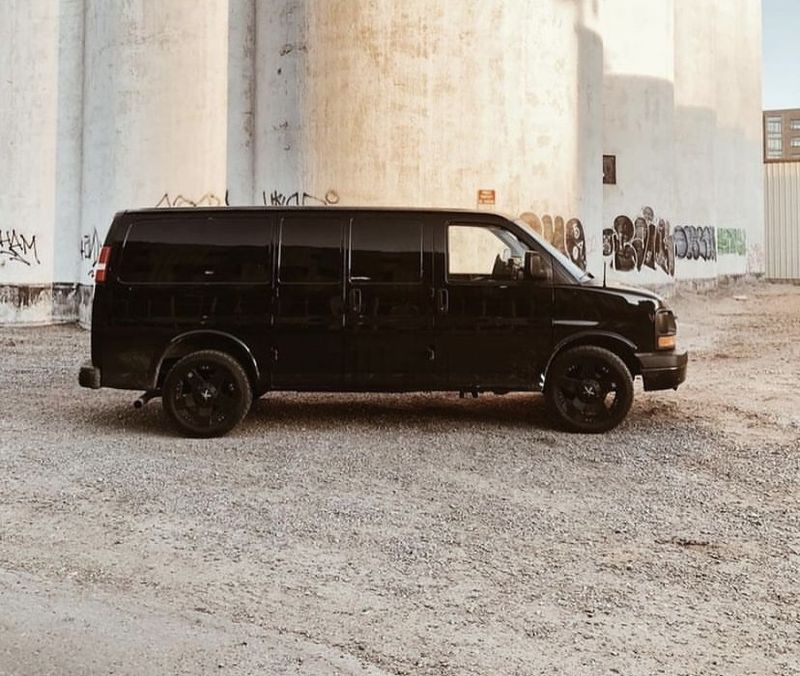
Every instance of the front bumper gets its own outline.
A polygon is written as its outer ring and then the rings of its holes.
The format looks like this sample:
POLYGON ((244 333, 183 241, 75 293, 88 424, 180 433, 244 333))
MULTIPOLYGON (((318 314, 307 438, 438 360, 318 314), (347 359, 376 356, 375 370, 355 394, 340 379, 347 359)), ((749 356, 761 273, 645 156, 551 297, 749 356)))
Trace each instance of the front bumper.
POLYGON ((676 389, 686 378, 688 359, 688 352, 667 351, 669 352, 640 353, 636 355, 639 362, 645 391, 651 391, 671 389, 676 389))
POLYGON ((79 373, 79 383, 81 387, 93 389, 101 389, 101 372, 99 368, 93 366, 91 362, 86 362, 81 367, 79 373))

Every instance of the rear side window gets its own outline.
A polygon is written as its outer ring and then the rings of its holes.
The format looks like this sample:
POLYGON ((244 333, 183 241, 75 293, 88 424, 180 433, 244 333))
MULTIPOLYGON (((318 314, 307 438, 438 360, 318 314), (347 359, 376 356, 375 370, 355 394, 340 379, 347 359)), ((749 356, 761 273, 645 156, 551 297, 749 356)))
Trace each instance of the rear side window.
POLYGON ((261 283, 270 281, 269 250, 270 227, 268 220, 262 216, 258 218, 235 216, 198 217, 154 219, 133 223, 128 230, 119 267, 118 276, 122 281, 136 283, 261 283))
POLYGON ((423 248, 422 243, 423 222, 400 217, 364 216, 354 219, 351 227, 350 278, 353 282, 370 283, 404 284, 421 282, 422 277, 423 248))
POLYGON ((343 252, 343 229, 346 219, 317 216, 297 216, 284 218, 281 224, 279 262, 279 282, 286 284, 337 284, 342 282, 343 252))

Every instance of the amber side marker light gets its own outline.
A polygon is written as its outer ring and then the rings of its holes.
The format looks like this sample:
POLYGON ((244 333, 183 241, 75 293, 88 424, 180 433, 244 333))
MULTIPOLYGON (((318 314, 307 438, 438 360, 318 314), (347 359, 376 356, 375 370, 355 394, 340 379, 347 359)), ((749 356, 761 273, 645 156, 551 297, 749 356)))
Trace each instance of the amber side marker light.
POLYGON ((106 267, 110 257, 111 247, 102 247, 99 254, 95 269, 95 284, 104 283, 106 279, 106 267))
POLYGON ((657 345, 658 349, 671 349, 676 347, 676 338, 675 334, 670 336, 659 336, 657 340, 657 345))

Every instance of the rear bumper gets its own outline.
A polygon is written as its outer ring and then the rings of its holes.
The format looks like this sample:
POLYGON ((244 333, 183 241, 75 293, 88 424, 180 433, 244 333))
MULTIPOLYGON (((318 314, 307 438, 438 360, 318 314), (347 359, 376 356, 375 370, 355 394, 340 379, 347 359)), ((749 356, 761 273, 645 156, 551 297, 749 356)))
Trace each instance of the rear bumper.
POLYGON ((100 369, 92 365, 91 362, 86 362, 80 368, 78 381, 81 387, 93 389, 101 389, 101 373, 100 369))
POLYGON ((645 391, 676 389, 686 378, 688 359, 688 352, 671 351, 667 352, 641 353, 636 355, 640 365, 645 391))

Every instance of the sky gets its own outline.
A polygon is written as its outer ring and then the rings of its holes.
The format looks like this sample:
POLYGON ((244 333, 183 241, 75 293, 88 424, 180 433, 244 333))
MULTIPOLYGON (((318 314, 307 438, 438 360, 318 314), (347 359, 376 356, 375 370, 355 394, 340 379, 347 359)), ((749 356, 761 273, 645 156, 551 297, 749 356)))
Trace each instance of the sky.
POLYGON ((800 42, 800 0, 763 0, 763 109, 800 108, 800 52, 797 47, 800 42))

